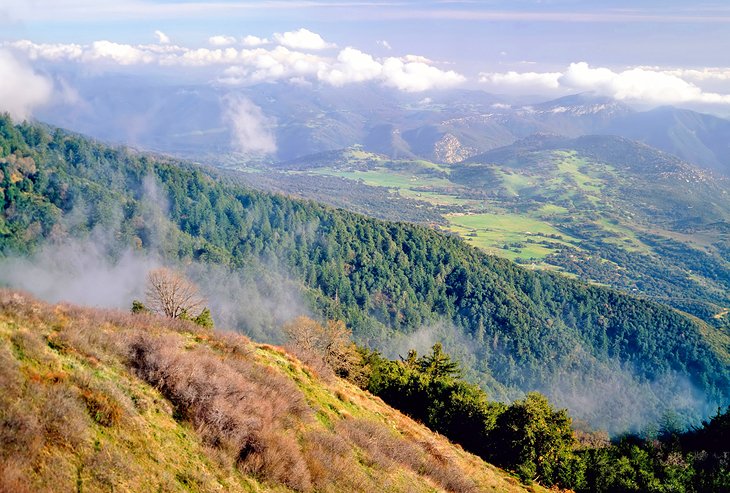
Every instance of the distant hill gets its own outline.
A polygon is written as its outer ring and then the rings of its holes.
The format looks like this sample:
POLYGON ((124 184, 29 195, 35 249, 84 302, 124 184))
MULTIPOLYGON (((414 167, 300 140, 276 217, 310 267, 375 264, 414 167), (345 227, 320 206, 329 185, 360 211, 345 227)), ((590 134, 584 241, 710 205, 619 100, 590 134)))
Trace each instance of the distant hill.
POLYGON ((685 160, 730 177, 730 121, 709 115, 670 107, 662 107, 650 111, 635 113, 613 121, 605 130, 608 133, 613 133, 634 139, 676 155, 685 160))
POLYGON ((99 75, 103 81, 92 78, 74 81, 81 104, 58 103, 38 110, 40 120, 109 141, 218 164, 287 161, 313 154, 361 145, 368 151, 384 154, 393 159, 418 158, 443 163, 454 163, 537 133, 546 133, 572 137, 595 134, 611 134, 638 140, 704 167, 728 175, 728 150, 729 120, 670 107, 638 112, 623 103, 588 92, 527 104, 480 91, 460 90, 432 91, 426 94, 402 93, 375 85, 363 84, 341 87, 303 87, 285 83, 262 84, 233 91, 229 88, 204 85, 177 85, 175 80, 154 82, 117 75, 99 75), (265 156, 240 147, 233 123, 238 115, 270 134, 277 148, 265 156), (235 102, 242 99, 250 101, 246 115, 235 102), (254 106, 260 113, 249 113, 254 106))
POLYGON ((509 181, 513 197, 502 194, 500 202, 509 209, 542 217, 563 231, 580 240, 571 247, 546 257, 547 263, 554 263, 585 278, 644 293, 702 317, 713 323, 723 321, 718 317, 730 303, 726 295, 730 286, 726 225, 730 219, 730 183, 727 179, 693 166, 672 155, 621 137, 587 136, 571 139, 553 136, 535 136, 473 158, 452 171, 451 180, 474 188, 483 188, 497 196, 509 181), (551 212, 541 212, 547 204, 561 208, 551 212), (509 180, 500 178, 510 172, 509 180))
MULTIPOLYGON (((239 313, 235 327, 253 334, 263 334, 300 296, 312 312, 345 320, 359 342, 395 355, 428 341, 443 340, 448 350, 461 360, 471 379, 479 382, 496 397, 508 398, 533 389, 543 390, 560 406, 615 432, 638 426, 672 409, 689 419, 705 415, 730 399, 730 372, 727 335, 703 322, 659 304, 602 287, 587 285, 556 274, 530 271, 484 253, 453 236, 410 224, 380 221, 311 203, 256 191, 235 183, 235 178, 188 163, 112 148, 60 130, 30 124, 16 125, 4 116, 0 121, 0 169, 2 173, 3 201, 0 246, 4 256, 25 256, 38 263, 69 240, 85 241, 84 252, 100 251, 102 237, 111 243, 106 254, 111 262, 124 262, 130 250, 186 265, 231 302, 211 309, 239 313), (262 317, 245 317, 245 309, 267 307, 262 317), (50 242, 38 258, 32 256, 50 242), (223 270, 214 277, 211 269, 223 270)), ((599 178, 582 172, 586 165, 569 155, 563 155, 588 202, 599 178)), ((31 289, 42 287, 26 268, 14 279, 31 289)))

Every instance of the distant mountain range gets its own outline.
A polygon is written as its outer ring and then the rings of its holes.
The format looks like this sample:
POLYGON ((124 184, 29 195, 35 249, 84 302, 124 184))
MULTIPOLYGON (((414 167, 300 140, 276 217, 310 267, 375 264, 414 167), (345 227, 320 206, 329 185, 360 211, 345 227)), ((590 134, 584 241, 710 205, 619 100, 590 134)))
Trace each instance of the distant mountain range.
POLYGON ((77 101, 45 108, 36 115, 41 120, 103 139, 176 155, 228 164, 256 161, 275 162, 360 144, 367 150, 398 159, 421 158, 443 163, 454 163, 537 133, 545 133, 571 137, 593 134, 617 135, 637 140, 719 173, 730 175, 730 120, 668 106, 641 112, 612 99, 585 93, 527 105, 480 91, 457 90, 410 94, 366 84, 340 88, 301 87, 289 84, 262 84, 231 93, 229 88, 205 85, 179 86, 173 82, 152 84, 140 79, 106 76, 102 84, 92 79, 75 81, 79 96, 77 101), (235 133, 234 119, 245 121, 248 129, 254 128, 270 134, 276 145, 275 152, 262 156, 250 149, 254 135, 244 132, 241 136, 235 133), (240 97, 251 101, 261 112, 242 111, 235 103, 240 97))

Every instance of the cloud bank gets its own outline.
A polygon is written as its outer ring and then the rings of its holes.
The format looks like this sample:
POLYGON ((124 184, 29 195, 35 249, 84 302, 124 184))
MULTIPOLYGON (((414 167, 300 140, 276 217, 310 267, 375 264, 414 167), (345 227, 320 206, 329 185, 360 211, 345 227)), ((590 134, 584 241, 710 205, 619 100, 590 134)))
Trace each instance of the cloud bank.
POLYGON ((221 84, 235 86, 265 82, 288 81, 299 83, 317 81, 335 86, 372 81, 407 92, 415 92, 453 87, 467 81, 464 76, 452 70, 441 70, 431 60, 418 55, 378 58, 352 47, 345 47, 334 54, 322 51, 336 48, 335 44, 326 41, 318 34, 303 28, 299 30, 273 34, 272 40, 251 35, 239 39, 228 35, 216 35, 208 38, 208 47, 189 48, 171 43, 169 37, 157 31, 158 44, 134 45, 101 40, 89 44, 35 43, 25 39, 4 44, 31 60, 58 63, 71 62, 101 68, 108 66, 133 67, 143 66, 185 70, 211 68, 216 74, 214 80, 221 84))
POLYGON ((663 70, 658 68, 638 67, 617 71, 603 67, 593 67, 584 61, 570 64, 564 72, 530 72, 480 73, 480 82, 493 89, 504 90, 534 91, 567 93, 589 91, 623 101, 656 104, 701 104, 724 105, 730 104, 730 94, 723 94, 704 90, 695 83, 707 80, 730 80, 730 70, 717 69, 693 70, 663 70))
POLYGON ((303 50, 321 50, 335 47, 336 45, 327 42, 318 34, 303 28, 301 28, 300 30, 282 33, 275 33, 274 38, 278 43, 289 48, 303 50))

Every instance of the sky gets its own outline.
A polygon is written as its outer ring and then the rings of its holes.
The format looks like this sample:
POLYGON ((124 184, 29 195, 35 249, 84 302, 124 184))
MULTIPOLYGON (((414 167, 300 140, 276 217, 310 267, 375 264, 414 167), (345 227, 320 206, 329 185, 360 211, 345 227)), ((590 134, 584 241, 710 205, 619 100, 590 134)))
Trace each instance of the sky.
POLYGON ((53 100, 74 98, 73 78, 111 72, 188 80, 233 87, 269 82, 342 86, 347 84, 376 83, 398 91, 419 92, 452 88, 477 89, 500 94, 539 94, 547 97, 589 91, 624 101, 653 105, 670 104, 730 113, 730 2, 659 1, 497 0, 488 1, 348 1, 126 0, 0 0, 0 75, 0 109, 19 117, 31 116, 34 108, 53 100))

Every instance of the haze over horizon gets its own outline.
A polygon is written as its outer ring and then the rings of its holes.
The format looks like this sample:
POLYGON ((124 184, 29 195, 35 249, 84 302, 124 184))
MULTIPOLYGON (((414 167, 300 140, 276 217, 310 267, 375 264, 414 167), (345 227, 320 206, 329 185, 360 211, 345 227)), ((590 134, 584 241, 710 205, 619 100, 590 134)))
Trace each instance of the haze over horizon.
POLYGON ((730 67, 724 49, 730 39, 730 9, 717 3, 649 2, 638 8, 627 2, 524 1, 340 2, 256 2, 228 1, 208 2, 141 0, 122 2, 80 0, 19 2, 0 0, 0 70, 7 75, 0 83, 0 109, 20 118, 31 116, 36 108, 55 103, 84 105, 76 85, 111 74, 148 80, 212 86, 230 91, 260 83, 274 82, 335 87, 371 83, 408 94, 455 88, 474 89, 510 96, 550 98, 587 91, 635 105, 649 106, 672 105, 723 115, 730 114, 730 67))

